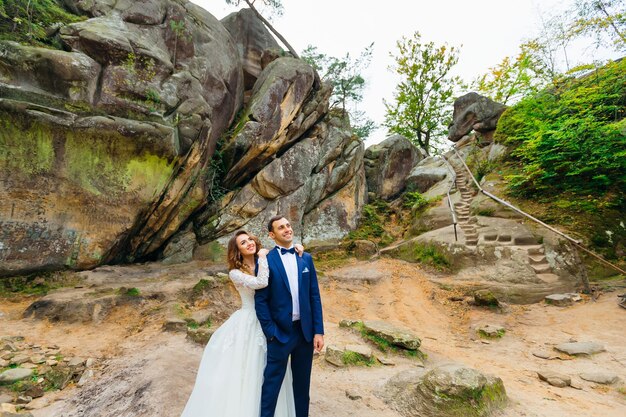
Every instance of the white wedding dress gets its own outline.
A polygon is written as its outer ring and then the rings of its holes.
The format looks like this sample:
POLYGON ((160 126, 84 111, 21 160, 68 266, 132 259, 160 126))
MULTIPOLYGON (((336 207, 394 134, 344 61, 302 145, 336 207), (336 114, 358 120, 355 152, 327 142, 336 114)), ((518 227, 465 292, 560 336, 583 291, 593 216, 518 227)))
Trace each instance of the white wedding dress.
MULTIPOLYGON (((260 402, 264 368, 266 363, 266 340, 256 316, 254 301, 254 290, 268 286, 269 269, 266 258, 259 258, 258 276, 248 275, 239 270, 231 270, 228 275, 235 285, 241 297, 243 307, 233 313, 230 318, 215 331, 205 348, 201 361, 193 390, 181 417, 258 417, 260 413, 260 402)), ((291 371, 289 365, 279 396, 275 417, 295 417, 291 371)))

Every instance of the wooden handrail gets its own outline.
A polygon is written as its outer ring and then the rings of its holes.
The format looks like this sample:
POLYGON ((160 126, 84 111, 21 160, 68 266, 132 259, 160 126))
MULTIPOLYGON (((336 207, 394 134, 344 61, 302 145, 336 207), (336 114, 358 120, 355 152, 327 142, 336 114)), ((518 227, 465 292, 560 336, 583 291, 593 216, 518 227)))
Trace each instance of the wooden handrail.
POLYGON ((591 255, 606 265, 609 266, 618 271, 622 274, 626 275, 626 271, 606 260, 604 258, 583 246, 581 241, 577 240, 558 230, 516 207, 502 199, 484 190, 477 181, 469 168, 463 159, 458 153, 456 149, 452 148, 453 152, 460 161, 476 185, 479 191, 486 195, 490 198, 499 203, 532 220, 555 233, 563 237, 574 244, 579 248, 591 255))

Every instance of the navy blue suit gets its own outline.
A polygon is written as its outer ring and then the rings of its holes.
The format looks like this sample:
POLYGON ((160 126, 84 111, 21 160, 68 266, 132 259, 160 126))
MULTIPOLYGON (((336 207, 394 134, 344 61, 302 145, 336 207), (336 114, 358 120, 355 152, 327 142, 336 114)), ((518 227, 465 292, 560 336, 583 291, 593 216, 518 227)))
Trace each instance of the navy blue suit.
POLYGON ((288 278, 278 250, 275 248, 267 254, 269 269, 269 281, 267 287, 256 291, 255 296, 256 313, 267 340, 267 363, 264 373, 260 417, 273 417, 281 385, 285 374, 289 356, 291 356, 291 366, 293 377, 293 386, 297 417, 307 417, 309 405, 309 390, 313 351, 313 335, 324 333, 321 301, 316 272, 311 255, 305 252, 302 257, 296 255, 298 268, 298 296, 300 307, 300 321, 292 322, 292 298, 288 278))

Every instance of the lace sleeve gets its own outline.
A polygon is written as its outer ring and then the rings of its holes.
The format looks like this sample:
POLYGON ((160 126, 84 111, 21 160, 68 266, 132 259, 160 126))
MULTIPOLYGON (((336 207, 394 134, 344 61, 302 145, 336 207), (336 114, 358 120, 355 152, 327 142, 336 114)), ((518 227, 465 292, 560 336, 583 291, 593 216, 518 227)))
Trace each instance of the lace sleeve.
POLYGON ((236 269, 229 271, 229 277, 236 286, 241 286, 253 289, 259 289, 264 288, 268 285, 269 271, 267 260, 266 258, 259 258, 258 276, 250 275, 245 273, 240 270, 236 269))

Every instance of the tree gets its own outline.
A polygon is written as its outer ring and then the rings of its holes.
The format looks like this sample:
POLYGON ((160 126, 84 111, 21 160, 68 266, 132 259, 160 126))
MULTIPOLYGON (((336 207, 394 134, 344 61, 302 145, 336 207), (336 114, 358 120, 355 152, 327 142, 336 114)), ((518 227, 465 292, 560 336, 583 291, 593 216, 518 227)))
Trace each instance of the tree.
POLYGON ((333 92, 330 101, 330 107, 340 109, 344 112, 349 114, 354 133, 361 138, 367 137, 375 127, 374 122, 367 117, 364 112, 357 110, 356 105, 363 100, 363 93, 366 83, 362 73, 371 60, 373 47, 373 43, 366 47, 355 59, 348 53, 342 58, 333 57, 320 52, 316 47, 309 45, 302 53, 302 58, 314 67, 324 81, 329 82, 333 87, 333 92))
POLYGON ((432 142, 443 136, 451 118, 452 102, 455 84, 461 84, 460 78, 451 76, 449 72, 458 61, 458 49, 447 45, 437 46, 432 42, 422 43, 420 32, 415 32, 412 38, 403 37, 397 44, 398 51, 397 55, 390 54, 396 63, 390 69, 400 75, 401 79, 394 92, 394 100, 391 104, 384 100, 386 109, 385 124, 391 132, 400 134, 408 138, 429 155, 434 147, 432 142))
POLYGON ((527 47, 523 45, 520 53, 514 60, 510 57, 505 57, 499 64, 494 67, 489 69, 489 72, 477 78, 472 84, 471 88, 499 103, 506 104, 517 101, 525 96, 538 90, 542 85, 542 67, 533 56, 527 47))
POLYGON ((598 45, 604 45, 603 40, 607 37, 611 40, 616 50, 621 51, 626 50, 626 2, 623 0, 580 0, 575 3, 574 10, 576 17, 569 28, 574 36, 594 36, 598 45))

